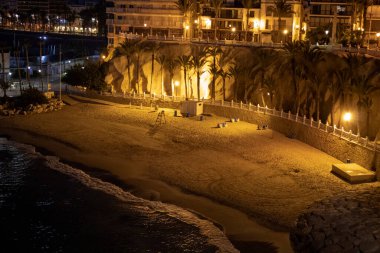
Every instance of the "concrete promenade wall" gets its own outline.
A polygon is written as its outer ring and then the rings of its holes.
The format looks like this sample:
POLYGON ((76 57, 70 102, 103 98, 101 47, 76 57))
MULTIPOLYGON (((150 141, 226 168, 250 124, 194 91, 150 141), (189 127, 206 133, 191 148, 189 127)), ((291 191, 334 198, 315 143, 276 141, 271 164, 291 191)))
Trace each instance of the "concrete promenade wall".
MULTIPOLYGON (((320 129, 310 127, 310 126, 302 123, 293 121, 280 117, 237 108, 206 104, 204 104, 204 112, 226 117, 237 117, 244 121, 256 124, 267 124, 270 128, 283 134, 291 138, 295 138, 324 152, 344 162, 348 159, 368 169, 380 169, 380 155, 379 153, 343 139, 320 129)), ((377 178, 380 179, 380 172, 377 172, 377 178)))
MULTIPOLYGON (((297 139, 326 153, 344 162, 348 159, 368 169, 376 170, 377 179, 380 180, 380 153, 341 138, 333 134, 314 127, 311 127, 307 124, 268 114, 260 113, 253 109, 251 110, 242 109, 237 107, 230 107, 204 103, 204 113, 209 113, 228 118, 233 117, 237 117, 246 122, 257 124, 266 124, 272 129, 283 134, 288 137, 297 139)), ((168 108, 179 109, 180 105, 180 101, 174 101, 168 97, 165 101, 154 99, 148 97, 144 98, 135 98, 116 96, 106 96, 95 93, 81 93, 82 96, 108 101, 121 104, 130 104, 134 106, 144 106, 148 107, 157 105, 162 108, 168 108)))

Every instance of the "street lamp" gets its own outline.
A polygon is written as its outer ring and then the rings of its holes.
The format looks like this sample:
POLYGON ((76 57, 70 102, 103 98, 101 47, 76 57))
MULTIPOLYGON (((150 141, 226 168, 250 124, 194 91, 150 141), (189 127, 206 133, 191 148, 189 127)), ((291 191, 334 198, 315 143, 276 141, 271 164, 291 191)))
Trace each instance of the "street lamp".
POLYGON ((343 116, 343 120, 347 122, 349 122, 352 118, 352 114, 350 112, 346 112, 343 116))
POLYGON ((379 43, 380 33, 378 33, 380 32, 376 33, 377 43, 377 49, 379 47, 379 43))

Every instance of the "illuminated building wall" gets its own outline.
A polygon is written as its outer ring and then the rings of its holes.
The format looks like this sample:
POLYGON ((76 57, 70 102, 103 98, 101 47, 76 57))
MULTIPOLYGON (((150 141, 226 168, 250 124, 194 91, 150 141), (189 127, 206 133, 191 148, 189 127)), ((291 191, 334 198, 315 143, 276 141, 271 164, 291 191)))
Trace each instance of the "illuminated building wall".
POLYGON ((183 16, 176 6, 176 0, 159 0, 151 1, 135 0, 133 1, 119 0, 108 1, 112 7, 107 7, 107 13, 108 17, 107 21, 108 31, 108 45, 117 45, 129 34, 133 34, 159 36, 165 36, 169 37, 174 36, 182 36, 183 32, 183 16))

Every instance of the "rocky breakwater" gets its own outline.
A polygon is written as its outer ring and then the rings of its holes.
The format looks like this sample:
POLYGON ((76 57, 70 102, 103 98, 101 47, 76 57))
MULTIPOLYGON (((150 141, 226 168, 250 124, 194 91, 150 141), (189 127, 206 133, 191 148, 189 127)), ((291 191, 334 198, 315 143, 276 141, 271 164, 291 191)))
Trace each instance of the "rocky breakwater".
POLYGON ((311 252, 332 253, 341 252, 350 253, 358 252, 365 253, 380 252, 380 189, 374 189, 366 192, 350 192, 314 203, 306 212, 299 216, 293 229, 290 234, 290 238, 294 251, 306 253, 311 252))
POLYGON ((30 104, 24 108, 18 107, 19 108, 14 108, 9 104, 5 103, 5 104, 0 105, 0 115, 3 116, 10 116, 21 115, 36 114, 60 110, 64 105, 65 104, 61 101, 56 99, 51 99, 47 102, 49 103, 41 104, 30 104))

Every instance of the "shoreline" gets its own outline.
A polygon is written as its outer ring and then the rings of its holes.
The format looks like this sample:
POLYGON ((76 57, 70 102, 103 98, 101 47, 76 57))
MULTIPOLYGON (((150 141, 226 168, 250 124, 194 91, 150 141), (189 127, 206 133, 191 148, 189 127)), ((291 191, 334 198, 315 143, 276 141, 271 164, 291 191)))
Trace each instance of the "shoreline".
POLYGON ((150 202, 136 197, 114 185, 92 177, 81 171, 59 162, 55 157, 45 156, 35 151, 35 147, 2 138, 0 152, 6 159, 0 163, 11 170, 3 170, 0 183, 10 187, 2 187, 0 211, 5 219, 1 220, 1 232, 5 247, 19 251, 39 251, 43 249, 52 249, 64 252, 83 251, 116 252, 150 250, 165 252, 174 249, 180 251, 190 249, 195 252, 214 252, 218 249, 222 252, 237 252, 222 232, 213 226, 210 222, 199 219, 195 219, 193 214, 174 206, 150 202))
POLYGON ((272 130, 256 131, 256 125, 245 122, 230 124, 226 129, 216 129, 214 125, 227 119, 216 116, 208 116, 206 120, 201 122, 191 118, 172 117, 171 110, 167 108, 167 123, 151 134, 151 127, 158 115, 147 108, 140 109, 78 102, 57 112, 13 118, 2 118, 1 132, 22 143, 27 143, 50 151, 64 161, 69 161, 107 172, 115 179, 133 188, 132 193, 138 196, 173 204, 200 213, 224 227, 225 234, 230 238, 248 242, 260 242, 277 241, 281 252, 290 252, 290 245, 288 234, 274 231, 260 225, 268 226, 267 220, 284 227, 291 227, 301 212, 314 202, 347 190, 366 189, 379 186, 379 182, 363 185, 349 185, 334 176, 330 173, 331 164, 338 161, 320 151, 294 139, 290 139, 272 130))
MULTIPOLYGON (((126 191, 131 193, 137 197, 152 201, 158 201, 155 199, 149 199, 144 193, 141 185, 132 186, 117 177, 108 171, 103 169, 92 167, 82 163, 68 160, 69 159, 62 159, 54 152, 35 143, 28 142, 22 142, 22 144, 30 145, 34 147, 37 152, 44 156, 51 156, 58 157, 60 162, 68 165, 84 172, 90 176, 115 185, 126 191), (138 191, 136 195, 136 190, 138 191)), ((235 238, 228 235, 225 230, 225 226, 221 223, 209 217, 205 214, 192 209, 181 206, 178 206, 192 213, 199 218, 210 222, 224 233, 228 240, 241 252, 252 252, 252 250, 258 251, 262 253, 274 253, 278 252, 278 248, 270 240, 266 241, 244 240, 244 238, 235 238)), ((167 185, 171 188, 175 188, 182 193, 182 194, 204 199, 218 206, 224 206, 225 208, 234 209, 238 212, 248 216, 247 218, 258 224, 258 228, 263 227, 275 233, 285 233, 288 239, 289 232, 284 228, 278 229, 278 226, 275 225, 266 220, 259 222, 255 221, 259 218, 247 214, 242 210, 235 207, 230 207, 211 199, 205 198, 204 196, 179 188, 174 185, 167 185)), ((21 142, 17 137, 7 134, 0 133, 0 138, 2 137, 15 142, 21 143, 21 142)), ((279 252, 290 252, 287 243, 283 241, 280 245, 283 250, 279 252)), ((24 133, 31 134, 29 131, 24 133)), ((56 140, 52 139, 50 140, 53 142, 56 140)))

